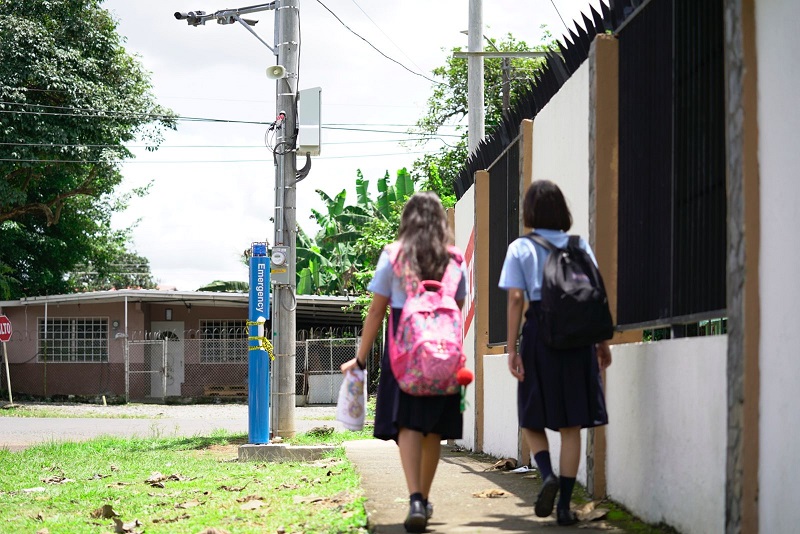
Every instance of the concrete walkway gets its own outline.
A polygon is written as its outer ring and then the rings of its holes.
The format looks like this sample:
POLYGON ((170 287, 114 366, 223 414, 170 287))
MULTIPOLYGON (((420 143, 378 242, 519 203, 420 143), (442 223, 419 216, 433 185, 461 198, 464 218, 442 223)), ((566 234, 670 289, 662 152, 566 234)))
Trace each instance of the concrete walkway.
MULTIPOLYGON (((571 527, 558 527, 554 515, 549 518, 537 518, 533 512, 533 505, 540 483, 536 470, 521 474, 492 469, 493 461, 483 456, 470 454, 449 446, 443 446, 443 452, 432 490, 431 501, 434 505, 434 515, 428 524, 428 533, 456 534, 461 533, 480 534, 493 533, 514 534, 542 530, 562 534, 573 534, 596 528, 608 532, 624 532, 604 522, 582 522, 571 527), (496 493, 501 490, 502 495, 493 498, 474 495, 496 493)), ((379 440, 350 441, 345 444, 347 457, 354 463, 361 478, 367 501, 367 510, 371 532, 378 534, 405 534, 403 523, 408 510, 408 494, 396 444, 379 440)))

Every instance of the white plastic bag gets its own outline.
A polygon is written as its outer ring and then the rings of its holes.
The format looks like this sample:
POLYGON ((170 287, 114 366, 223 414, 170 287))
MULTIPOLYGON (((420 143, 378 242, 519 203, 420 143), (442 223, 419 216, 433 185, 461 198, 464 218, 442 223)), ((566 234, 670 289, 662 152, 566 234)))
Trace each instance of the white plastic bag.
POLYGON ((339 392, 337 403, 336 418, 346 429, 355 431, 363 429, 365 417, 367 396, 366 389, 366 371, 360 369, 356 369, 345 373, 339 392))

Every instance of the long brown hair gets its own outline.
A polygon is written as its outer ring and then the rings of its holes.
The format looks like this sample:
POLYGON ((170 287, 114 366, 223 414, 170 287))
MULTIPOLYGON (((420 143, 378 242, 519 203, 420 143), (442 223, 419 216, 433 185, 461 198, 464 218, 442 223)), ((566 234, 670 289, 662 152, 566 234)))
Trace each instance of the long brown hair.
POLYGON ((398 233, 398 237, 403 249, 402 255, 411 271, 417 275, 421 280, 441 280, 450 258, 447 247, 452 241, 445 211, 439 198, 435 193, 428 191, 416 193, 410 197, 404 208, 398 233))

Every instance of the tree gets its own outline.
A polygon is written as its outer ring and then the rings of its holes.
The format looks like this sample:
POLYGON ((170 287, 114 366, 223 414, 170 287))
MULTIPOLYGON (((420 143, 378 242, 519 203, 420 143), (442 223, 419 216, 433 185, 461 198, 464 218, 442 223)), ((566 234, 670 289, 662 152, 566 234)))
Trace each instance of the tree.
POLYGON ((399 222, 399 211, 404 203, 414 192, 414 182, 406 169, 400 169, 394 184, 390 183, 389 173, 377 181, 378 196, 374 201, 369 192, 369 181, 364 179, 361 171, 357 171, 356 185, 357 201, 355 205, 347 205, 345 189, 332 198, 321 190, 316 190, 327 206, 325 213, 312 209, 312 215, 321 230, 312 238, 300 229, 297 235, 297 294, 320 294, 335 295, 364 293, 377 257, 384 245, 393 240, 396 235, 399 222))
POLYGON ((150 270, 149 260, 135 253, 122 249, 108 262, 101 262, 98 267, 91 262, 77 266, 77 270, 73 271, 68 274, 67 282, 74 290, 91 291, 132 288, 147 289, 156 289, 157 285, 150 270))
POLYGON ((197 291, 226 292, 249 292, 249 282, 239 281, 223 281, 217 280, 198 288, 197 291))
POLYGON ((66 275, 78 265, 92 265, 97 272, 107 270, 123 249, 129 232, 110 229, 110 214, 127 206, 125 200, 114 195, 120 182, 119 161, 132 156, 124 144, 141 137, 153 150, 159 145, 164 128, 174 128, 173 114, 155 104, 148 75, 136 58, 126 53, 112 17, 96 0, 4 0, 0 20, 0 166, 0 289, 7 288, 6 298, 69 291, 75 281, 66 275))
MULTIPOLYGON (((467 89, 467 60, 450 55, 445 65, 432 70, 434 75, 444 81, 434 87, 432 95, 428 98, 426 114, 418 120, 413 132, 424 136, 426 140, 419 143, 424 145, 433 141, 445 126, 453 126, 463 136, 454 144, 447 144, 433 154, 427 154, 415 161, 412 170, 413 177, 420 181, 422 189, 437 191, 446 208, 455 205, 453 184, 468 157, 466 126, 462 123, 468 112, 467 89)), ((485 58, 484 63, 485 106, 484 110, 487 132, 501 121, 503 108, 502 58, 485 58)), ((510 87, 509 96, 512 104, 515 96, 526 89, 534 78, 535 72, 542 67, 544 60, 537 58, 510 58, 510 87)), ((509 33, 504 40, 488 39, 487 50, 518 52, 532 51, 524 41, 518 41, 509 33)), ((548 47, 544 43, 552 39, 546 29, 543 44, 532 48, 536 51, 545 51, 548 47)), ((455 47, 452 52, 462 52, 461 47, 455 47)))

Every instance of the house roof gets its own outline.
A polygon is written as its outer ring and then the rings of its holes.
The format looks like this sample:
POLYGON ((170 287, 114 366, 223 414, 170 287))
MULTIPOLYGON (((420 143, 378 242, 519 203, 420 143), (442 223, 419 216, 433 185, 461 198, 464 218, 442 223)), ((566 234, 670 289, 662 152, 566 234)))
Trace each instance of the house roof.
MULTIPOLYGON (((127 289, 43 296, 28 297, 10 301, 0 301, 0 309, 49 304, 64 304, 85 302, 102 303, 124 302, 169 303, 179 302, 185 305, 221 307, 247 308, 249 303, 249 295, 245 293, 127 289)), ((353 303, 352 298, 336 296, 297 295, 296 318, 298 323, 332 326, 359 326, 362 322, 359 309, 345 310, 341 309, 353 303)))

